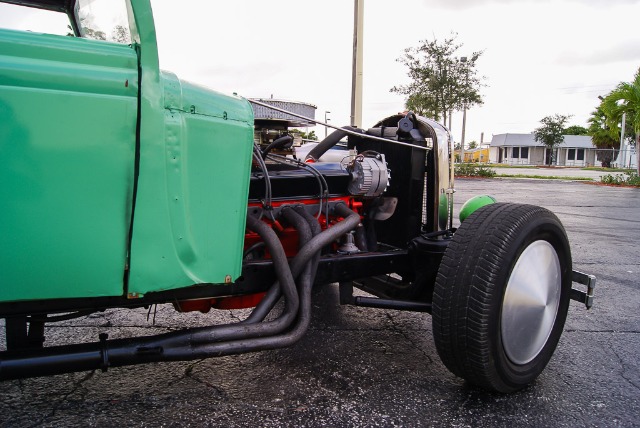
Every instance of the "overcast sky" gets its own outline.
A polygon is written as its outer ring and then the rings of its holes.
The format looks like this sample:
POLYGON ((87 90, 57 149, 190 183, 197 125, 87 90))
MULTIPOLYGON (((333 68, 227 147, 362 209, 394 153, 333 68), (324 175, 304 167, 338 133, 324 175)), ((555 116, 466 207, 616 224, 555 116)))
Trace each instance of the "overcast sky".
MULTIPOLYGON (((444 38, 455 32, 463 46, 459 51, 460 57, 484 49, 478 64, 478 72, 486 78, 487 87, 482 90, 485 104, 467 113, 467 141, 478 140, 483 131, 488 142, 493 134, 509 132, 532 132, 542 118, 555 113, 573 115, 571 123, 585 126, 590 113, 598 104, 597 95, 604 95, 622 81, 630 81, 640 65, 640 32, 638 28, 640 0, 536 0, 412 0, 401 2, 365 0, 363 126, 371 126, 378 120, 403 109, 404 97, 388 92, 395 85, 407 83, 406 68, 396 61, 407 47, 417 46, 422 39, 444 38)), ((324 120, 324 111, 330 111, 331 122, 336 125, 348 124, 350 112, 352 40, 353 36, 353 0, 300 1, 296 0, 263 1, 247 0, 211 4, 205 1, 180 2, 192 7, 177 9, 175 2, 154 0, 162 66, 188 79, 199 81, 212 87, 250 97, 273 97, 308 102, 318 106, 316 118, 324 120)), ((453 131, 456 141, 460 139, 462 113, 454 113, 453 131)), ((323 128, 316 127, 316 134, 324 135, 323 128)))
MULTIPOLYGON (((511 132, 532 132, 542 118, 556 113, 573 116, 571 124, 586 126, 586 120, 598 104, 597 96, 606 94, 620 81, 631 81, 640 64, 640 0, 412 0, 400 2, 365 0, 363 125, 367 127, 387 116, 403 110, 404 97, 388 92, 391 87, 408 82, 404 66, 396 61, 407 47, 417 46, 423 39, 443 39, 455 32, 463 46, 458 52, 460 57, 485 50, 477 65, 479 74, 485 76, 484 105, 471 109, 467 115, 467 141, 479 140, 482 132, 487 143, 493 134, 511 132)), ((350 112, 353 0, 271 0, 236 0, 228 2, 189 0, 180 1, 152 0, 158 35, 161 67, 174 72, 182 78, 200 83, 222 92, 234 92, 247 97, 270 97, 307 102, 317 106, 316 118, 323 121, 325 110, 334 125, 348 125, 350 112)), ((457 142, 460 138, 462 113, 454 113, 452 131, 457 142)), ((324 128, 316 127, 316 134, 324 136, 324 128)))

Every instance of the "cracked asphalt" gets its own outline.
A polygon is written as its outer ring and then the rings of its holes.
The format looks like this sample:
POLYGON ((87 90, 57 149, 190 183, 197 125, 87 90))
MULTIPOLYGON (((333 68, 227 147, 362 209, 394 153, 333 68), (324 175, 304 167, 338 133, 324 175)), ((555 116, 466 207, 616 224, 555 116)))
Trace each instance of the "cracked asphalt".
MULTIPOLYGON (((456 181, 456 214, 465 199, 478 194, 491 194, 500 201, 523 202, 544 206, 555 212, 565 225, 572 245, 574 268, 598 275, 595 308, 589 311, 572 301, 564 333, 554 356, 536 383, 513 395, 491 394, 472 388, 448 372, 439 359, 432 338, 430 315, 423 314, 339 306, 337 289, 332 285, 313 291, 313 324, 303 340, 288 349, 190 362, 164 363, 113 369, 107 372, 78 373, 0 383, 0 427, 67 426, 313 426, 445 426, 449 427, 640 426, 640 285, 637 277, 640 272, 640 189, 604 187, 577 182, 505 179, 498 180, 470 179, 456 181)), ((179 327, 231 321, 247 314, 243 311, 178 315, 171 306, 159 306, 157 312, 114 310, 50 326, 46 331, 47 343, 62 344, 69 336, 95 341, 99 332, 106 332, 113 338, 168 331, 179 327)))

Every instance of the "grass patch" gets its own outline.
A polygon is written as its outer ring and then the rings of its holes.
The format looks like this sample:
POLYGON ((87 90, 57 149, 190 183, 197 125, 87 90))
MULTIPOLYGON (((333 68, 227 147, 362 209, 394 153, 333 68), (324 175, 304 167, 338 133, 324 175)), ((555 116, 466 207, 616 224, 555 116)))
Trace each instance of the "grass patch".
POLYGON ((611 175, 613 174, 608 174, 600 177, 603 184, 614 185, 620 185, 627 186, 640 187, 640 177, 634 172, 624 172, 626 173, 611 175))
POLYGON ((622 169, 616 168, 596 167, 585 167, 580 169, 583 169, 581 170, 594 171, 608 172, 623 173, 632 173, 635 171, 632 169, 622 169))
POLYGON ((466 163, 464 164, 456 164, 454 172, 455 176, 480 177, 492 178, 496 176, 496 171, 483 164, 466 163))
POLYGON ((588 177, 583 177, 561 176, 552 176, 529 174, 498 174, 497 177, 508 178, 522 178, 545 179, 558 180, 581 181, 593 181, 593 179, 588 177))
POLYGON ((509 168, 528 169, 535 169, 538 167, 531 165, 518 165, 498 164, 491 164, 492 169, 493 168, 509 168))

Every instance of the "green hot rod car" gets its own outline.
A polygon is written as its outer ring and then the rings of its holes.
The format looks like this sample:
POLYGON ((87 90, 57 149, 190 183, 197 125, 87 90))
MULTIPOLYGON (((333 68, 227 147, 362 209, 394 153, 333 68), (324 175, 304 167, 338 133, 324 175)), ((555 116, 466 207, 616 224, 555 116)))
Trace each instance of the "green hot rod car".
POLYGON ((99 11, 100 0, 8 0, 14 7, 43 9, 67 20, 69 35, 57 35, 0 28, 0 237, 0 318, 4 318, 6 344, 0 354, 0 380, 164 361, 187 360, 280 348, 294 344, 309 327, 312 285, 339 284, 341 304, 431 312, 435 345, 446 367, 471 383, 490 390, 508 392, 523 388, 541 373, 556 348, 572 298, 592 305, 594 277, 573 271, 570 247, 564 228, 553 213, 536 206, 472 200, 458 229, 453 224, 453 178, 450 131, 437 122, 411 113, 391 115, 368 129, 340 127, 302 157, 294 155, 292 135, 282 126, 274 132, 258 132, 252 103, 291 118, 297 116, 270 104, 214 92, 159 69, 155 27, 149 0, 107 1, 109 10, 122 6, 121 21, 112 33, 92 28, 89 10, 99 11), (239 323, 184 329, 153 336, 110 339, 103 333, 93 342, 46 346, 45 325, 112 308, 139 308, 168 302, 181 312, 254 308, 250 315, 239 323), (340 161, 331 161, 328 155, 340 151, 340 161), (572 288, 573 281, 586 285, 581 290, 572 288), (354 296, 353 287, 368 292, 354 296))

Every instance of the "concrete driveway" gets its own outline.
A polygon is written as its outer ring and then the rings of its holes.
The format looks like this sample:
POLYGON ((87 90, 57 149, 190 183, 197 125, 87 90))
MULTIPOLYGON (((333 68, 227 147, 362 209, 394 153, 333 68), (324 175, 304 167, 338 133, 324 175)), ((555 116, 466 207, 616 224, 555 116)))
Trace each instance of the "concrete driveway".
MULTIPOLYGON (((114 369, 106 373, 80 373, 0 383, 0 427, 70 426, 239 426, 317 426, 442 426, 446 427, 639 426, 640 422, 640 256, 640 190, 605 187, 567 181, 459 179, 457 183, 456 212, 467 198, 479 194, 493 194, 499 201, 525 202, 544 206, 556 212, 565 225, 572 245, 574 267, 598 275, 596 306, 589 312, 573 301, 560 345, 546 370, 533 385, 514 395, 496 395, 473 389, 447 371, 438 358, 432 338, 430 316, 422 314, 339 306, 337 290, 332 285, 315 291, 311 330, 299 343, 289 349, 183 363, 166 363, 114 369)), ((92 341, 104 330, 113 338, 167 331, 179 326, 229 321, 244 314, 239 311, 180 315, 165 305, 148 319, 145 311, 114 310, 50 327, 46 334, 53 344, 72 336, 92 341)))

